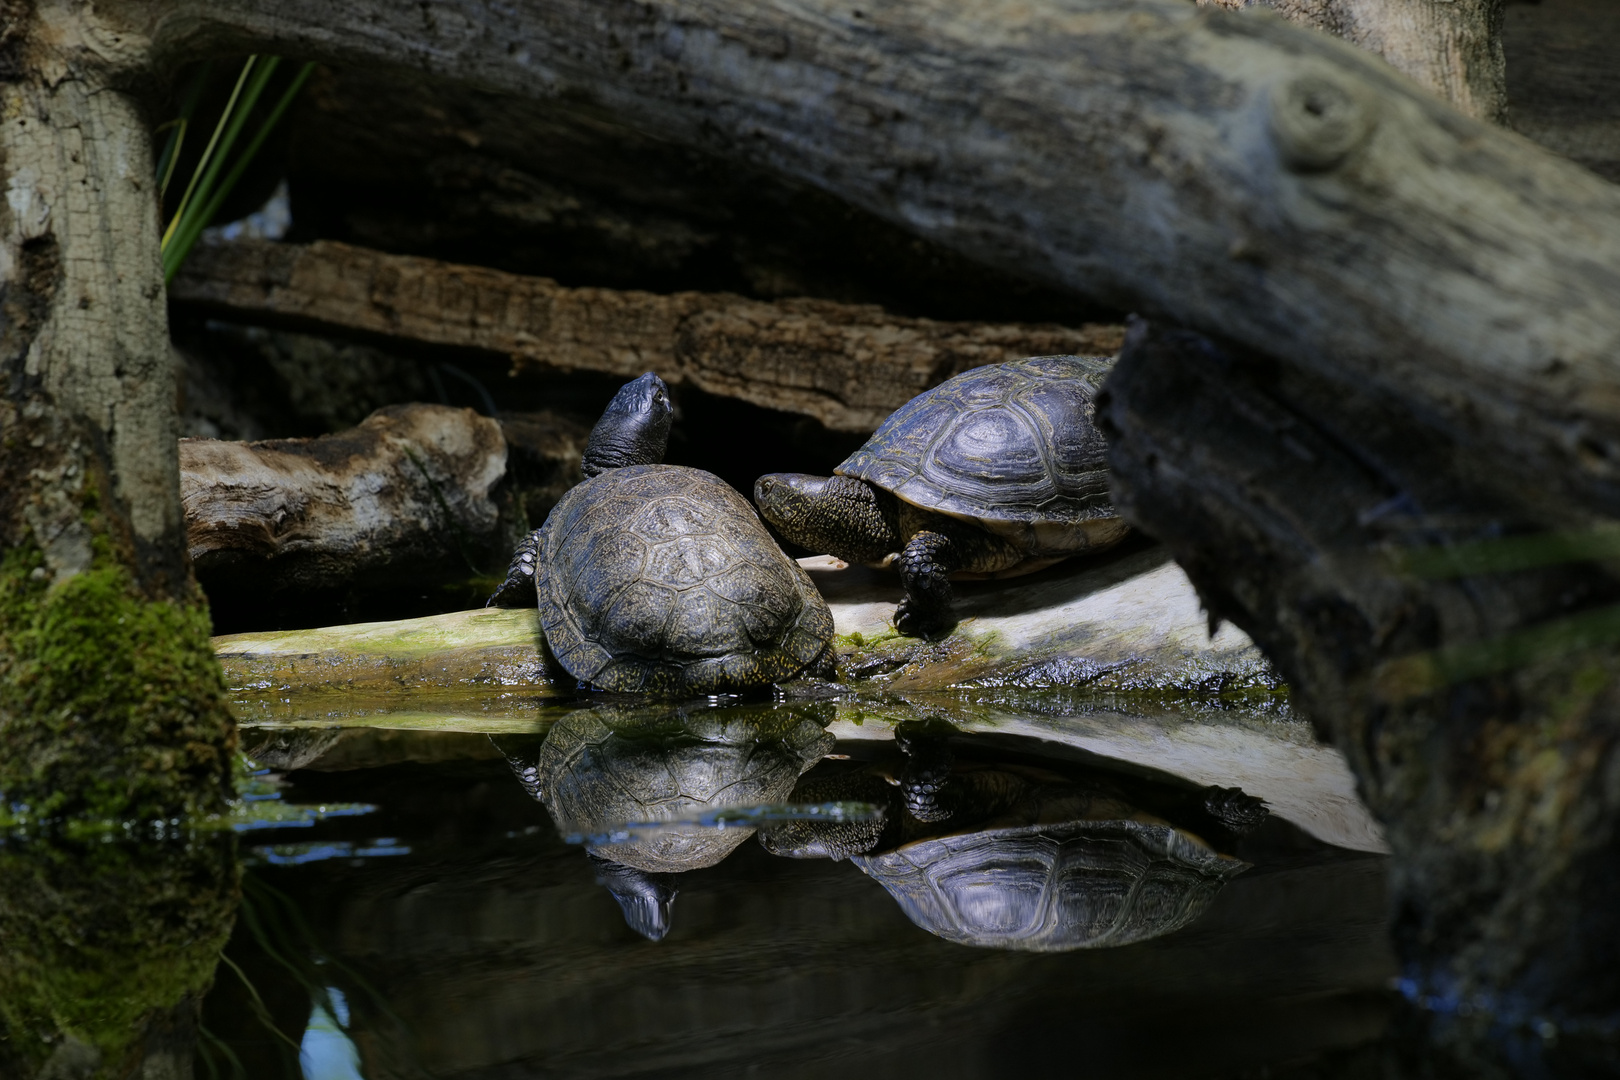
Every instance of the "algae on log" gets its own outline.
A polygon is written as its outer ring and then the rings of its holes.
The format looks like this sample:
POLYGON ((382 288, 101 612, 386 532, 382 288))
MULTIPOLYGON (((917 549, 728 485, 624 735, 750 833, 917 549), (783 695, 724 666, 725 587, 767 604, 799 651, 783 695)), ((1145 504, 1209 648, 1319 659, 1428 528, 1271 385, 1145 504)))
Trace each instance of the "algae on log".
POLYGON ((36 815, 155 818, 219 810, 228 791, 228 752, 234 735, 219 673, 208 646, 208 619, 185 560, 180 524, 175 437, 175 370, 169 343, 158 249, 157 205, 146 120, 120 84, 121 44, 87 31, 63 5, 8 2, 0 8, 0 168, 8 194, 0 209, 0 544, 0 741, 0 792, 36 815))
POLYGON ((1385 825, 1394 854, 1395 934, 1420 991, 1499 1020, 1579 1024, 1620 1010, 1620 876, 1620 668, 1613 629, 1620 588, 1611 563, 1560 561, 1491 573, 1486 566, 1421 577, 1401 570, 1424 548, 1446 560, 1446 546, 1504 537, 1546 537, 1545 489, 1506 494, 1498 481, 1459 464, 1470 453, 1464 441, 1425 427, 1419 404, 1368 388, 1352 396, 1334 382, 1191 334, 1137 323, 1098 404, 1110 445, 1116 503, 1129 519, 1167 542, 1214 616, 1236 622, 1273 659, 1322 735, 1347 755, 1368 805, 1385 825))
POLYGON ((200 1002, 211 984, 220 954, 232 929, 240 892, 234 835, 215 832, 161 843, 103 842, 103 836, 79 844, 13 840, 0 847, 0 1075, 10 1078, 46 1077, 55 1080, 140 1077, 151 1079, 190 1077, 196 1055, 200 1002))
MULTIPOLYGON (((845 684, 913 694, 958 688, 1074 688, 1175 702, 1224 694, 1244 694, 1269 703, 1278 697, 1278 682, 1254 645, 1232 627, 1211 636, 1192 586, 1158 546, 1130 543, 1094 558, 1074 559, 1017 582, 958 582, 958 626, 937 642, 901 637, 891 623, 901 592, 898 575, 846 565, 825 555, 800 560, 828 602, 835 624, 838 674, 845 684)), ((336 715, 399 708, 426 696, 542 700, 572 693, 572 682, 544 656, 537 610, 488 608, 415 619, 303 630, 239 633, 213 639, 243 719, 275 720, 287 693, 299 694, 306 709, 313 700, 328 700, 336 715)))
MULTIPOLYGON (((899 720, 941 717, 965 730, 1038 740, 1211 784, 1237 784, 1268 801, 1279 815, 1328 843, 1369 852, 1385 850, 1376 826, 1356 799, 1344 760, 1293 719, 1268 665, 1245 635, 1228 626, 1211 638, 1191 584, 1159 547, 1127 545, 1127 549, 1060 565, 1020 583, 962 583, 957 601, 962 624, 941 642, 899 638, 890 625, 900 589, 896 575, 840 566, 824 556, 803 560, 834 614, 842 684, 794 683, 784 688, 789 698, 834 698, 838 719, 831 730, 842 740, 889 739, 899 720)), ((537 613, 534 609, 483 609, 396 622, 222 636, 215 640, 252 753, 278 768, 355 768, 401 759, 427 760, 411 733, 520 734, 541 731, 576 703, 566 679, 559 686, 543 655, 537 613)), ((473 738, 450 748, 455 755, 488 757, 489 743, 473 738)))

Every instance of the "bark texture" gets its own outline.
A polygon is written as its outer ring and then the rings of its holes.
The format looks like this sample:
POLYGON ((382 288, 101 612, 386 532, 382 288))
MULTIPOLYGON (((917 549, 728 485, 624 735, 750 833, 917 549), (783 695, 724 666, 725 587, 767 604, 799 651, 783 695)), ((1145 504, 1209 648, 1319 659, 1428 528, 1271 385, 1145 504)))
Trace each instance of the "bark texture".
POLYGON ((1614 391, 1620 334, 1620 189, 1510 133, 1462 116, 1354 47, 1259 12, 1204 10, 1173 0, 1074 0, 1035 8, 1005 0, 876 4, 856 10, 819 0, 739 7, 728 3, 486 3, 444 0, 408 9, 359 3, 337 10, 310 0, 175 1, 98 7, 167 58, 212 48, 250 47, 351 62, 404 64, 516 95, 564 95, 675 139, 798 177, 987 263, 1222 335, 1351 388, 1367 387, 1427 403, 1426 425, 1459 439, 1468 476, 1513 492, 1535 489, 1549 518, 1586 518, 1620 508, 1620 397, 1614 391))
POLYGON ((651 370, 666 380, 776 410, 811 416, 834 431, 873 431, 889 413, 922 391, 967 368, 1033 355, 1113 353, 1124 336, 1121 327, 1090 324, 1081 328, 939 322, 893 316, 876 307, 807 299, 761 302, 733 295, 684 292, 668 296, 595 288, 565 289, 553 281, 322 242, 304 246, 242 241, 198 250, 171 288, 172 299, 252 321, 267 319, 510 355, 517 369, 589 370, 629 378, 651 370))
POLYGON ((517 536, 510 512, 503 516, 507 447, 496 421, 465 410, 427 404, 383 408, 350 432, 314 438, 243 443, 187 439, 180 443, 181 491, 189 551, 198 576, 210 593, 247 591, 265 597, 281 592, 455 580, 504 562, 517 536))
POLYGON ((1272 8, 1292 22, 1336 35, 1382 57, 1398 70, 1468 114, 1494 123, 1506 122, 1508 104, 1502 31, 1504 0, 1196 0, 1200 6, 1216 6, 1232 10, 1260 6, 1272 8))
POLYGON ((121 42, 98 40, 92 17, 65 5, 43 2, 0 6, 0 169, 7 195, 0 209, 0 524, 0 709, 0 791, 35 814, 145 817, 216 808, 227 789, 227 751, 233 735, 218 669, 207 647, 208 623, 181 548, 174 424, 175 381, 158 260, 157 218, 146 122, 115 76, 121 42))
POLYGON ((795 179, 628 126, 596 110, 558 107, 556 101, 499 94, 417 71, 368 66, 320 69, 296 105, 286 169, 296 234, 557 279, 560 283, 670 293, 681 291, 730 292, 766 300, 805 296, 882 306, 893 313, 956 321, 1079 324, 1114 319, 1093 302, 983 265, 795 179))
POLYGON ((1421 425, 1423 404, 1343 387, 1186 332, 1134 325, 1099 410, 1109 431, 1116 500, 1128 518, 1168 544, 1199 590, 1212 619, 1236 622, 1273 659, 1322 734, 1346 754, 1393 847, 1397 936, 1417 992, 1509 1024, 1549 1019, 1571 1031, 1620 1007, 1620 976, 1612 960, 1620 946, 1620 882, 1614 872, 1620 852, 1620 662, 1612 635, 1567 632, 1549 652, 1513 636, 1620 603, 1620 584, 1606 567, 1566 562, 1505 573, 1427 579, 1402 572, 1400 559, 1414 550, 1540 530, 1531 492, 1516 500, 1458 478, 1458 443, 1421 425))

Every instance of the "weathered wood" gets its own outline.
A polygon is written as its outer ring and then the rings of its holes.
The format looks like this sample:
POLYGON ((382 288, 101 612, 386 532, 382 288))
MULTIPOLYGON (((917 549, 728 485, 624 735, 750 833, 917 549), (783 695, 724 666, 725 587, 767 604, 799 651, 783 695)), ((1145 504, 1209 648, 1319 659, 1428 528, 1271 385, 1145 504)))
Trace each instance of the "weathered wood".
POLYGON ((893 316, 876 307, 807 299, 760 302, 729 294, 678 293, 670 296, 595 288, 570 289, 543 279, 324 242, 303 246, 247 241, 199 248, 171 287, 170 298, 240 318, 265 319, 494 352, 512 357, 517 368, 597 371, 629 378, 651 370, 672 384, 685 384, 773 409, 810 415, 836 431, 869 431, 910 398, 965 368, 1033 355, 1113 353, 1123 336, 1123 328, 961 324, 893 316))
POLYGON ((152 158, 144 112, 126 87, 75 40, 82 26, 64 4, 0 0, 0 319, 0 669, 0 802, 41 815, 140 820, 220 810, 229 790, 231 723, 207 640, 207 620, 184 558, 176 472, 175 369, 164 308, 152 158))
POLYGON ((1438 2, 1413 2, 1409 0, 1197 0, 1200 6, 1219 6, 1233 11, 1262 5, 1301 25, 1338 36, 1382 57, 1392 66, 1469 114, 1498 124, 1506 120, 1508 108, 1503 43, 1501 35, 1504 0, 1442 0, 1438 2))
POLYGON ((555 279, 565 284, 671 293, 680 291, 731 292, 763 300, 809 297, 879 305, 893 313, 953 321, 1081 324, 1109 320, 1103 306, 986 266, 793 178, 707 153, 596 114, 558 107, 553 101, 499 94, 411 69, 325 65, 319 68, 287 119, 292 144, 286 166, 301 235, 555 279))
POLYGON ((1505 490, 1535 489, 1549 518, 1580 519, 1620 510, 1620 393, 1615 393, 1620 331, 1620 189, 1508 132, 1463 116, 1352 46, 1263 14, 1202 9, 1174 0, 1073 0, 1035 7, 1008 0, 887 2, 855 9, 821 0, 755 5, 574 0, 493 5, 480 0, 332 6, 311 0, 125 2, 96 10, 167 58, 218 48, 267 49, 352 63, 400 63, 516 95, 564 95, 673 138, 796 176, 986 262, 1225 336, 1359 393, 1365 388, 1426 404, 1424 425, 1459 442, 1461 465, 1505 490))
POLYGON ((1549 654, 1509 648, 1514 632, 1620 603, 1620 584, 1610 567, 1568 562, 1498 574, 1423 578, 1400 570, 1413 549, 1540 531, 1533 492, 1512 501, 1455 466, 1459 447, 1421 429, 1407 402, 1370 394, 1346 396, 1337 385, 1189 333, 1135 326, 1098 408, 1109 437, 1115 499, 1128 519, 1167 542, 1214 616, 1237 623, 1274 659, 1322 735, 1347 754, 1373 812, 1387 825, 1397 864, 1393 881, 1397 940, 1421 991, 1470 1006, 1486 1023, 1610 1016, 1619 1004, 1620 882, 1613 873, 1620 839, 1620 655, 1612 633, 1572 635, 1549 654), (1463 649, 1497 662, 1467 671, 1463 649))
POLYGON ((237 442, 187 439, 180 442, 181 492, 190 555, 203 586, 269 597, 278 592, 355 585, 419 584, 421 580, 465 577, 502 561, 513 538, 511 516, 503 523, 500 485, 507 471, 507 447, 498 423, 471 410, 432 405, 407 405, 382 408, 351 431, 316 438, 237 442))

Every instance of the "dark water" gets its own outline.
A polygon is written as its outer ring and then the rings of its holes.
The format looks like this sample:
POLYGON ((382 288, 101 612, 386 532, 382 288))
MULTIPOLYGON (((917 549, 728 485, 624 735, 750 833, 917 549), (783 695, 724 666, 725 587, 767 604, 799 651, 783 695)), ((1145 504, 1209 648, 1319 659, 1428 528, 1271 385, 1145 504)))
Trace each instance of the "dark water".
POLYGON ((583 710, 547 736, 296 732, 260 749, 285 767, 272 805, 328 809, 324 819, 302 828, 256 829, 177 843, 53 845, 14 839, 0 849, 4 881, 4 1076, 222 1077, 859 1076, 1080 1075, 1110 1077, 1276 1076, 1377 1043, 1389 1022, 1395 966, 1384 933, 1386 860, 1324 844, 1276 815, 1243 833, 1207 816, 1200 784, 1089 759, 1034 740, 918 739, 907 756, 891 740, 832 740, 813 711, 765 706, 658 717, 643 710, 583 710), (581 831, 580 806, 620 820, 585 822, 600 840, 626 821, 693 813, 693 791, 713 805, 824 806, 827 793, 889 800, 881 824, 855 826, 872 852, 925 851, 936 841, 990 843, 967 861, 960 909, 996 932, 913 922, 875 863, 781 857, 737 827, 715 848, 712 830, 651 827, 597 853, 662 861, 652 873, 593 858, 560 837, 556 821, 530 790, 544 794, 568 831, 581 831), (624 875, 672 895, 662 941, 638 934, 607 885, 626 890, 624 875), (1059 837, 1056 870, 1002 857, 1011 834, 1059 837), (1022 952, 1031 910, 1047 944, 1101 946, 1110 933, 1145 941, 1056 952, 1022 952), (946 820, 931 825, 910 818, 906 800, 925 788, 937 792, 946 820), (982 936, 977 947, 943 940, 952 933, 982 936))

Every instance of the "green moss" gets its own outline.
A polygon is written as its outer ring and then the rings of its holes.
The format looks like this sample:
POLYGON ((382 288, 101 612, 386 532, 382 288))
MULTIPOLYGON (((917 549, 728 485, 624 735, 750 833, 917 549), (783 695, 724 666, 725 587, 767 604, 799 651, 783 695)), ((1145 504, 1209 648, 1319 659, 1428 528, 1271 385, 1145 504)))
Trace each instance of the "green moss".
POLYGON ((181 600, 145 598, 103 534, 95 538, 92 567, 57 584, 48 584, 41 549, 29 543, 7 552, 0 563, 0 742, 7 750, 0 762, 0 789, 7 803, 27 805, 33 819, 151 820, 220 812, 229 793, 229 755, 234 739, 223 679, 209 643, 209 618, 199 593, 181 600))
POLYGON ((215 834, 187 844, 7 844, 0 852, 0 1074, 35 1076, 49 1056, 71 1040, 94 1050, 97 1078, 136 1075, 148 1036, 161 1036, 164 1029, 187 1031, 230 932, 239 897, 239 877, 232 836, 215 834))

